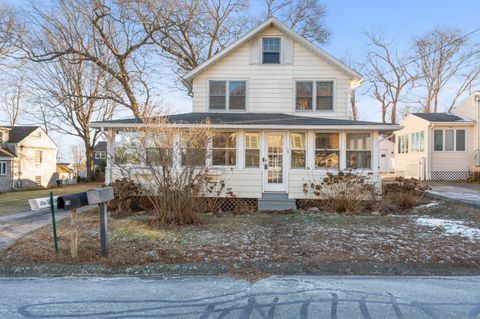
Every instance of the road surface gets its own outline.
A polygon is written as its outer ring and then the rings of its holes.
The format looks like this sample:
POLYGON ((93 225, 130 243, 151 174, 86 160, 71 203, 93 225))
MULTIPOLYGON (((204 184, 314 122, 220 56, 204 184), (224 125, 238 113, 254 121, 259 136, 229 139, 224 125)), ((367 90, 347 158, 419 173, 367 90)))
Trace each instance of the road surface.
POLYGON ((365 318, 480 318, 480 277, 330 277, 308 276, 275 276, 251 284, 242 280, 224 277, 205 277, 165 279, 111 278, 0 278, 0 318, 203 318, 365 318))
POLYGON ((451 199, 475 205, 480 207, 480 185, 476 184, 463 184, 459 183, 457 184, 453 183, 449 184, 441 183, 432 183, 428 184, 431 189, 428 192, 436 195, 445 197, 451 199))
MULTIPOLYGON (((0 250, 7 248, 20 238, 35 230, 45 226, 51 224, 51 217, 50 208, 39 210, 16 213, 3 216, 0 216, 0 250)), ((56 212, 56 220, 57 222, 69 216, 69 212, 60 210, 56 212)), ((91 210, 95 208, 95 206, 87 206, 77 209, 79 213, 91 210)))

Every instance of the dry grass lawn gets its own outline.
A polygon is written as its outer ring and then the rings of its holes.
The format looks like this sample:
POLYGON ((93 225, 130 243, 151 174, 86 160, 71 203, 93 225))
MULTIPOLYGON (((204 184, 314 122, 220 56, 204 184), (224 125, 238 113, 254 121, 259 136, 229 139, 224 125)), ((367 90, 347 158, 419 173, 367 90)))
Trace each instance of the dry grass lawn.
POLYGON ((99 257, 99 225, 97 212, 79 215, 79 259, 73 260, 70 256, 69 221, 65 220, 58 224, 60 247, 59 256, 53 255, 51 229, 46 227, 22 239, 9 249, 0 253, 0 265, 25 265, 41 263, 80 264, 100 263, 111 266, 144 265, 156 263, 206 263, 210 264, 253 263, 286 263, 315 265, 325 263, 352 262, 405 264, 409 265, 438 264, 457 266, 480 267, 480 237, 471 238, 462 233, 448 233, 445 228, 420 224, 415 220, 419 217, 435 220, 453 221, 464 224, 467 229, 480 231, 480 209, 449 201, 438 200, 433 206, 416 208, 404 215, 390 216, 345 216, 314 212, 297 212, 285 214, 215 215, 202 215, 200 225, 177 228, 160 229, 149 224, 149 215, 141 214, 122 219, 110 219, 110 258, 99 257))
POLYGON ((0 193, 0 216, 9 214, 21 211, 25 211, 31 209, 28 203, 28 199, 48 197, 51 191, 53 190, 54 196, 70 194, 78 192, 82 192, 94 188, 101 187, 102 183, 81 183, 83 184, 66 185, 59 187, 44 189, 23 190, 0 193))

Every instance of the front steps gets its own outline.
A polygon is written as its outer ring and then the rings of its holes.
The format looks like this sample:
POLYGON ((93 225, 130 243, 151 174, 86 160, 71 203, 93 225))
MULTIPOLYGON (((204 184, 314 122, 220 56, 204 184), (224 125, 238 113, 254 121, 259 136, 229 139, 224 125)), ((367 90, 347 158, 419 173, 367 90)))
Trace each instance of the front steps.
POLYGON ((275 211, 292 210, 296 209, 296 201, 293 199, 289 199, 287 193, 279 192, 264 192, 262 198, 258 200, 258 211, 275 211))

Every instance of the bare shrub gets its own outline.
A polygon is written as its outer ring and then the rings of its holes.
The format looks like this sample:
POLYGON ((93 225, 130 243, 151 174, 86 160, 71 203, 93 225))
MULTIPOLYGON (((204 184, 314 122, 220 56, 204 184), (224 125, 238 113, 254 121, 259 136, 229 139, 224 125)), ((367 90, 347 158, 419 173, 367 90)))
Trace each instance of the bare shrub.
POLYGON ((231 190, 225 188, 225 182, 210 174, 209 165, 211 158, 207 152, 207 145, 215 134, 207 123, 199 123, 193 126, 180 123, 169 123, 168 116, 155 116, 142 119, 143 124, 139 129, 121 133, 121 140, 116 142, 115 153, 115 166, 127 180, 138 186, 139 193, 146 198, 153 209, 154 216, 154 222, 160 225, 183 225, 198 223, 198 213, 207 209, 201 197, 230 196, 231 190))
POLYGON ((339 171, 337 174, 330 173, 320 182, 305 183, 303 186, 304 193, 316 203, 318 208, 322 210, 350 215, 360 214, 367 211, 373 207, 376 202, 376 191, 374 182, 367 176, 357 174, 350 172, 339 171))
POLYGON ((136 184, 129 180, 124 178, 124 179, 114 181, 109 185, 113 187, 114 193, 114 200, 109 201, 109 206, 108 208, 111 213, 111 216, 115 218, 128 216, 134 213, 143 207, 138 201, 139 193, 139 188, 136 184))
POLYGON ((472 183, 480 183, 480 170, 474 170, 470 172, 468 177, 467 182, 472 183))
POLYGON ((429 187, 421 184, 420 181, 414 178, 406 179, 402 177, 397 177, 395 182, 389 183, 383 185, 383 203, 380 207, 380 210, 387 213, 397 213, 406 209, 410 209, 420 204, 424 201, 425 192, 429 187))

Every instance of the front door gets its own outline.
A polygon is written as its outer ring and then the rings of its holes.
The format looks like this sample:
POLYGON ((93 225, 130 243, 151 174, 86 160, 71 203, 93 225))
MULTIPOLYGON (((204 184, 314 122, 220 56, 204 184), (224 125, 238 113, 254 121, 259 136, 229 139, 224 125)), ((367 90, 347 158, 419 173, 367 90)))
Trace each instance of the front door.
POLYGON ((265 191, 286 191, 286 141, 286 134, 282 132, 267 132, 265 136, 266 141, 264 145, 266 145, 265 151, 266 153, 264 157, 264 177, 265 191))

